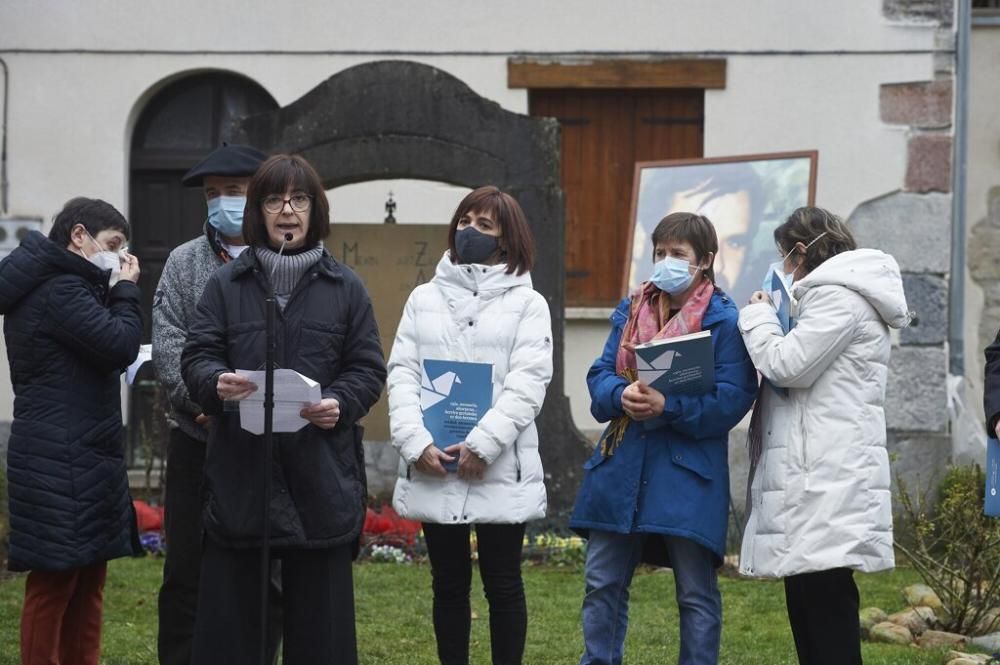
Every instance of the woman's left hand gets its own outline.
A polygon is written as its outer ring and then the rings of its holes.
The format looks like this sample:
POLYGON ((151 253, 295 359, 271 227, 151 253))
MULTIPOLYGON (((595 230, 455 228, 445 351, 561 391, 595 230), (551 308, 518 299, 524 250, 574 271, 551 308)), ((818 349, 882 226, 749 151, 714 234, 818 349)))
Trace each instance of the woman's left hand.
POLYGON ((318 403, 304 408, 300 411, 300 416, 314 425, 323 429, 333 429, 339 421, 340 414, 339 401, 333 398, 327 398, 322 400, 318 403))
POLYGON ((635 381, 626 388, 622 396, 623 409, 634 421, 642 421, 661 415, 665 407, 665 396, 657 390, 639 381, 635 381))
POLYGON ((488 464, 468 448, 465 443, 458 443, 445 448, 445 452, 452 455, 457 453, 459 458, 457 472, 458 477, 467 481, 474 480, 481 480, 484 476, 488 464))

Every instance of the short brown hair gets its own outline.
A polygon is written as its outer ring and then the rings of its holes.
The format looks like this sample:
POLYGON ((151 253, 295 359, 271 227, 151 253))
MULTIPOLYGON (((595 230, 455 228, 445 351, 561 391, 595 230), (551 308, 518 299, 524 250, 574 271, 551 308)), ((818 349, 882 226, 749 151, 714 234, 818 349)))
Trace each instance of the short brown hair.
POLYGON ((715 228, 707 217, 693 213, 685 212, 676 212, 668 215, 661 220, 652 233, 653 257, 654 262, 657 243, 670 241, 685 242, 690 244, 698 261, 704 259, 710 252, 713 256, 712 262, 704 272, 707 277, 714 283, 715 279, 714 270, 714 261, 718 254, 718 238, 715 228))
POLYGON ((507 275, 516 271, 519 276, 532 268, 534 259, 534 243, 532 234, 523 210, 515 198, 501 191, 496 186, 484 186, 470 192, 461 202, 453 215, 448 232, 448 244, 452 263, 456 263, 458 259, 455 238, 458 222, 468 213, 490 213, 501 229, 500 245, 505 261, 508 266, 507 275))
POLYGON ((90 237, 95 237, 102 231, 109 229, 119 231, 125 236, 127 241, 130 236, 130 226, 128 222, 120 212, 110 204, 103 200, 83 197, 76 197, 67 202, 64 207, 56 216, 48 237, 61 247, 65 248, 70 242, 72 229, 78 224, 83 225, 90 237))
POLYGON ((824 209, 815 207, 800 207, 791 213, 785 222, 774 230, 774 238, 780 252, 784 255, 789 252, 800 242, 807 246, 804 261, 805 272, 810 272, 828 259, 837 254, 858 248, 855 239, 840 217, 824 209))
POLYGON ((330 219, 329 203, 321 179, 309 162, 299 155, 277 154, 264 161, 250 180, 247 191, 247 200, 242 229, 244 241, 251 246, 268 245, 268 235, 262 210, 263 198, 273 194, 284 196, 287 191, 303 191, 311 196, 310 216, 304 243, 307 247, 314 246, 329 235, 330 219))

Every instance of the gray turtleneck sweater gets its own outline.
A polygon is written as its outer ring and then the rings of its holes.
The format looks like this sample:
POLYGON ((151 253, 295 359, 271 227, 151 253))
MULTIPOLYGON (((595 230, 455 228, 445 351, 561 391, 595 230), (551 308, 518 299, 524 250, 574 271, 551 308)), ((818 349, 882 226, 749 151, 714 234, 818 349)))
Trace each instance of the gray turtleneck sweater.
POLYGON ((279 306, 284 309, 294 288, 305 273, 323 257, 323 251, 321 245, 313 248, 293 254, 283 254, 279 257, 278 253, 267 247, 254 247, 255 253, 274 289, 279 306))

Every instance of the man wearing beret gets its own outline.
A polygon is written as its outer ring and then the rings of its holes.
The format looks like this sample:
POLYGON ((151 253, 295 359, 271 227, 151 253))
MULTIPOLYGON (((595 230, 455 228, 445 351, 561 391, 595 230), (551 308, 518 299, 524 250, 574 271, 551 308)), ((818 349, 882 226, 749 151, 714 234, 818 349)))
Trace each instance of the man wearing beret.
MULTIPOLYGON (((167 392, 171 408, 171 429, 167 455, 167 475, 165 505, 166 558, 159 600, 158 654, 161 665, 189 665, 197 602, 202 540, 201 487, 209 420, 191 399, 181 376, 180 358, 190 323, 207 281, 215 270, 240 254, 246 247, 242 233, 242 222, 248 182, 267 155, 251 146, 223 144, 190 170, 181 181, 186 186, 201 186, 206 200, 208 214, 203 234, 175 248, 169 255, 155 293, 153 305, 153 361, 161 384, 167 392)), ((272 575, 272 604, 269 649, 275 655, 281 632, 279 573, 272 575)))

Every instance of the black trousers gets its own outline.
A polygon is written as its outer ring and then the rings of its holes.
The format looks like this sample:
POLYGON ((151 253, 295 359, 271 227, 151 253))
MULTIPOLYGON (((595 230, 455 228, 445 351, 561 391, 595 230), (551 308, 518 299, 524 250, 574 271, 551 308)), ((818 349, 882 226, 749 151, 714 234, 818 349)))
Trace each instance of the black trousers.
POLYGON ((862 665, 860 629, 858 616, 859 606, 859 592, 850 569, 839 568, 818 572, 789 576, 784 579, 787 609, 800 665, 862 665))
MULTIPOLYGON (((525 528, 523 524, 476 524, 480 573, 489 607, 492 661, 493 665, 521 665, 527 626, 527 611, 521 574, 521 554, 525 528)), ((423 528, 432 570, 433 620, 439 659, 442 665, 468 665, 471 622, 470 596, 472 571, 470 541, 470 525, 447 525, 424 523, 423 528)))
MULTIPOLYGON (((198 595, 203 532, 202 521, 202 479, 205 460, 206 444, 175 428, 171 432, 168 444, 165 507, 165 533, 167 549, 158 601, 159 626, 158 633, 158 656, 161 665, 190 665, 198 595)), ((280 567, 276 567, 272 582, 272 623, 269 635, 269 653, 276 655, 281 636, 280 591, 280 567)))
MULTIPOLYGON (((334 548, 274 550, 274 556, 282 561, 282 595, 284 636, 282 654, 284 665, 357 665, 357 657, 352 568, 352 545, 348 543, 334 548)), ((260 549, 225 549, 206 537, 203 551, 197 617, 194 637, 192 663, 196 665, 254 665, 259 662, 260 583, 260 549)))

